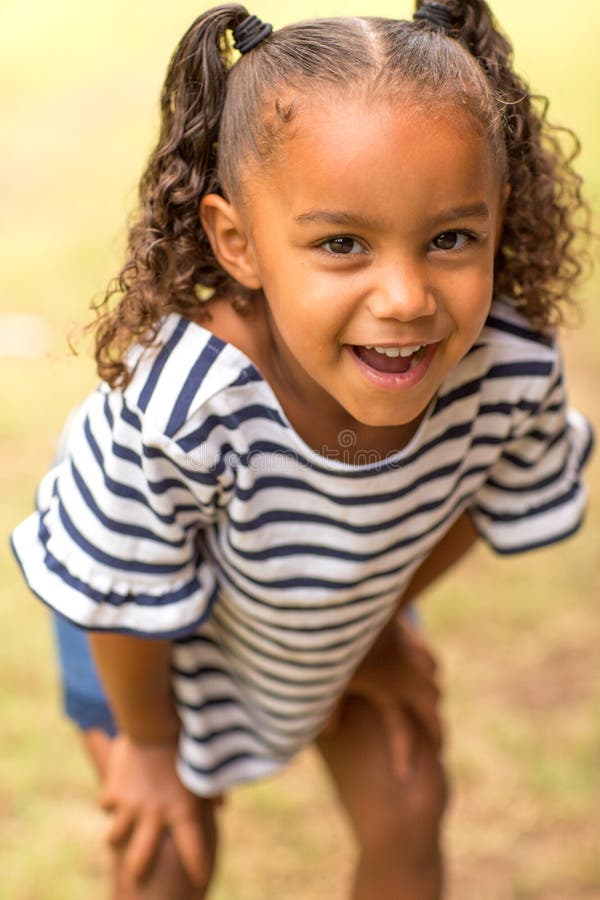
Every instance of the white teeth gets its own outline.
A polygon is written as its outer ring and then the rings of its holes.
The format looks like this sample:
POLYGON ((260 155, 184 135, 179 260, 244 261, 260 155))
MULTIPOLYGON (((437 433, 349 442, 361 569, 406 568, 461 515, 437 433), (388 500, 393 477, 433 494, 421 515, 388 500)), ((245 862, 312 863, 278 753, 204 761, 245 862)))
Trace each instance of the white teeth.
POLYGON ((409 357, 418 351, 422 345, 418 345, 407 347, 382 347, 366 345, 366 349, 373 349, 379 353, 391 358, 404 357, 409 357))

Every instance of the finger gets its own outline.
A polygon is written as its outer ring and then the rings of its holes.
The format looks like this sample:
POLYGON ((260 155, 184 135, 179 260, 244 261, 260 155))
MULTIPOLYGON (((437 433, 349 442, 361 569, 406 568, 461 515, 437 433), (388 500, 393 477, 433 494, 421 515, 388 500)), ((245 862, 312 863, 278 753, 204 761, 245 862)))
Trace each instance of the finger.
POLYGON ((417 724, 424 732, 426 736, 435 748, 439 750, 443 744, 444 732, 443 722, 439 710, 439 694, 429 686, 412 695, 410 701, 406 705, 417 724))
POLYGON ((416 750, 416 739, 415 728, 410 716, 403 709, 396 707, 387 707, 384 709, 380 709, 380 713, 385 735, 392 774, 400 780, 406 779, 411 773, 414 767, 416 750))
POLYGON ((209 829, 213 826, 205 822, 205 831, 197 821, 186 819, 172 824, 171 829, 171 834, 184 869, 192 882, 200 887, 206 886, 209 880, 211 863, 209 857, 209 829))
POLYGON ((135 814, 131 809, 121 808, 116 811, 113 815, 107 835, 107 842, 112 846, 117 846, 127 839, 132 830, 135 820, 135 814))
POLYGON ((158 814, 148 815, 139 820, 130 838, 126 849, 123 866, 127 877, 139 882, 148 872, 158 849, 163 829, 163 820, 158 814))

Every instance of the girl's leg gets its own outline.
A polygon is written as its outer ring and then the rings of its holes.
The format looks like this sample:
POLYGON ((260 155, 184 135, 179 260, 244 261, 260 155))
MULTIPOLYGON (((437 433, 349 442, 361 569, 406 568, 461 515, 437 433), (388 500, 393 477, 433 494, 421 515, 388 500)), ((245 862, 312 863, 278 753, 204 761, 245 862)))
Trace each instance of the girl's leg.
MULTIPOLYGON (((55 633, 57 641, 65 711, 79 729, 85 749, 101 781, 105 774, 116 728, 104 692, 97 676, 85 632, 58 616, 54 616, 55 633)), ((165 835, 151 871, 142 883, 132 885, 123 875, 123 849, 113 849, 112 900, 203 900, 207 892, 191 883, 184 871, 170 836, 165 835)), ((217 840, 214 808, 203 825, 213 868, 215 860, 217 840)))
POLYGON ((417 751, 411 774, 401 780, 391 772, 383 726, 374 708, 361 698, 347 697, 336 731, 319 736, 317 746, 329 772, 358 842, 359 857, 351 896, 352 900, 439 900, 442 890, 442 868, 440 848, 440 828, 447 795, 446 782, 439 756, 420 733, 415 736, 417 751))
MULTIPOLYGON (((193 884, 187 876, 181 864, 177 850, 169 835, 165 835, 163 839, 149 875, 142 882, 133 884, 123 876, 123 851, 116 848, 113 852, 113 885, 112 896, 113 900, 204 900, 210 887, 210 883, 203 889, 193 884)), ((206 845, 211 861, 211 873, 215 862, 217 838, 214 807, 209 820, 204 823, 204 831, 206 838, 206 845)))
MULTIPOLYGON (((182 866, 176 849, 169 836, 165 836, 148 878, 139 884, 132 884, 123 875, 123 850, 115 847, 112 851, 113 860, 112 877, 112 900, 202 900, 206 895, 206 891, 195 886, 188 878, 182 866)), ((91 729, 82 733, 84 746, 101 780, 106 770, 112 742, 112 738, 99 729, 91 729)), ((217 837, 214 809, 204 824, 204 828, 212 869, 215 864, 217 837)))

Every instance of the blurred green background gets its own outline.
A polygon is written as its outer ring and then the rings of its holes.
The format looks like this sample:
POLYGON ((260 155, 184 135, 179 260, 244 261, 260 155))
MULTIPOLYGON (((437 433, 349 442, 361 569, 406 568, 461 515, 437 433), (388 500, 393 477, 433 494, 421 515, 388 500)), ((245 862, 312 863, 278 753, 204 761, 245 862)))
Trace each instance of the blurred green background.
MULTIPOLYGON (((95 381, 85 341, 76 357, 69 352, 66 339, 89 319, 88 305, 115 272, 122 257, 125 218, 135 202, 136 181, 155 134, 157 99, 168 58, 181 34, 205 5, 105 1, 97 5, 61 0, 1 0, 0 7, 1 164, 0 169, 0 459, 3 545, 10 527, 30 511, 36 483, 51 459, 58 430, 67 410, 95 381), (13 320, 15 312, 36 318, 13 320)), ((423 603, 424 616, 443 663, 447 690, 448 760, 456 788, 446 829, 452 900, 574 900, 600 897, 600 775, 600 689, 596 659, 600 641, 598 552, 598 462, 590 467, 591 508, 586 529, 569 544, 514 560, 497 560, 481 549, 423 603)), ((97 900, 106 896, 107 861, 101 846, 104 823, 94 806, 95 786, 72 732, 59 713, 51 644, 44 609, 27 594, 8 552, 0 555, 0 900, 97 900)), ((329 788, 309 750, 282 776, 235 792, 223 813, 225 851, 214 897, 221 900, 344 900, 353 851, 329 788)), ((578 165, 597 215, 600 204, 600 53, 600 9, 595 0, 566 5, 540 0, 495 0, 495 14, 515 45, 517 66, 535 89, 551 97, 551 119, 576 130, 584 146, 578 165)), ((597 273, 581 288, 582 324, 564 337, 572 401, 598 423, 600 317, 597 273)), ((276 25, 313 15, 364 14, 410 17, 411 4, 358 0, 286 3, 264 0, 251 10, 276 25)))

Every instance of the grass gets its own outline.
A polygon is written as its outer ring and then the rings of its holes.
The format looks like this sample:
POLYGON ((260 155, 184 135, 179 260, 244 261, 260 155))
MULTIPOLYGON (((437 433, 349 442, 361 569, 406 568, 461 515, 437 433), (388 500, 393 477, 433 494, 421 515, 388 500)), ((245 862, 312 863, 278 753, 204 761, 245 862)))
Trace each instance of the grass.
MULTIPOLYGON (((30 510, 36 483, 50 461, 61 419, 95 380, 88 354, 71 357, 64 340, 71 323, 87 321, 87 301, 101 290, 120 260, 123 218, 133 202, 136 176, 152 139, 159 86, 170 51, 199 8, 187 0, 176 6, 107 0, 102 5, 6 1, 0 10, 0 79, 5 88, 1 220, 3 260, 0 276, 0 312, 33 312, 43 317, 52 331, 47 355, 37 359, 0 358, 0 463, 2 498, 0 526, 3 535, 30 510)), ((600 696, 595 662, 600 633, 596 608, 600 577, 597 559, 599 474, 595 462, 590 468, 591 507, 587 529, 573 542, 520 559, 498 561, 481 549, 422 604, 427 626, 444 664, 449 728, 448 761, 456 789, 447 828, 452 900, 582 900, 600 896, 599 838, 596 811, 599 802, 600 696)), ((98 900, 106 896, 106 859, 100 847, 104 824, 93 803, 95 785, 72 732, 59 714, 52 649, 45 611, 30 598, 8 553, 0 555, 0 742, 0 900, 98 900)), ((316 757, 308 750, 280 777, 235 791, 223 814, 225 853, 214 893, 215 900, 343 900, 353 851, 316 757)), ((593 0, 580 0, 576 14, 544 0, 498 0, 493 6, 514 43, 520 68, 552 97, 553 118, 577 129, 585 147, 580 162, 592 201, 600 207, 600 110, 591 87, 599 82, 600 64, 596 44, 600 14, 593 0)), ((598 277, 582 291, 585 325, 565 338, 572 399, 597 422, 599 312, 591 303, 600 285, 598 277)), ((361 13, 365 0, 288 5, 265 0, 252 10, 275 24, 314 14, 361 13)), ((380 1, 371 13, 408 16, 409 4, 380 1)))

